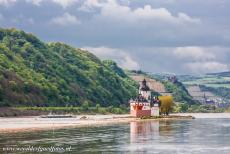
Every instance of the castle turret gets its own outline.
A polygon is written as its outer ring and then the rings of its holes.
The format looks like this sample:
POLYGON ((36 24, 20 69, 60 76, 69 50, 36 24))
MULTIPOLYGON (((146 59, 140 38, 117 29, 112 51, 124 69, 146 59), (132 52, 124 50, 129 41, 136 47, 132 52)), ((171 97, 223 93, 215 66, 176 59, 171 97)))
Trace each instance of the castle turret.
POLYGON ((151 92, 149 86, 148 87, 147 83, 145 79, 141 82, 141 84, 139 88, 139 93, 142 97, 148 101, 152 100, 151 99, 151 92))
POLYGON ((141 84, 140 86, 140 90, 145 91, 150 91, 150 89, 147 84, 146 80, 144 79, 141 84))

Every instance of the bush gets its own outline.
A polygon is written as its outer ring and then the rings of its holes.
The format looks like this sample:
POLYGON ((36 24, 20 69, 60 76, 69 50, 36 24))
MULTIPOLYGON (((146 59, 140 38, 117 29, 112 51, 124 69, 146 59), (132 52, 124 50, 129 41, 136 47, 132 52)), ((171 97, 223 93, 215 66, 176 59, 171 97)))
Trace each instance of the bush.
POLYGON ((187 111, 189 107, 189 105, 185 103, 182 103, 178 106, 180 106, 180 111, 183 112, 187 112, 187 111))
POLYGON ((108 111, 104 108, 101 107, 98 109, 98 113, 102 114, 106 114, 107 112, 108 111))
POLYGON ((89 109, 89 105, 88 101, 86 101, 82 104, 81 108, 82 106, 83 111, 88 111, 89 109))

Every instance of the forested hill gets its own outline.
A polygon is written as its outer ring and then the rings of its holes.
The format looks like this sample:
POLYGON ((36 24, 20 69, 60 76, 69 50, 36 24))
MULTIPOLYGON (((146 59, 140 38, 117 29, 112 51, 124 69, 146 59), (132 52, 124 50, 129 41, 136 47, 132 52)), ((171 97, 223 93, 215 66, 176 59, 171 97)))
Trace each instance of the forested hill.
POLYGON ((211 73, 205 74, 211 76, 224 77, 230 77, 230 71, 226 72, 222 72, 216 73, 211 73))
POLYGON ((122 104, 127 103, 128 99, 136 95, 137 83, 131 79, 112 61, 101 61, 95 56, 87 51, 77 49, 62 43, 45 43, 41 41, 33 35, 16 29, 0 29, 0 106, 79 106, 86 102, 93 106, 96 104, 100 104, 102 106, 118 106, 122 104))

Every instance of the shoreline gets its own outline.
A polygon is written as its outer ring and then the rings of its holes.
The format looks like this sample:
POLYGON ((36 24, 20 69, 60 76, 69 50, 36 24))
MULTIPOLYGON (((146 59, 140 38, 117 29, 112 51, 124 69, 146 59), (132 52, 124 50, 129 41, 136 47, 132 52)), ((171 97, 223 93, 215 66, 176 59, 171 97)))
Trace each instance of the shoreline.
POLYGON ((86 127, 90 127, 104 125, 116 123, 127 123, 132 121, 136 119, 134 118, 124 118, 123 115, 114 115, 114 117, 101 115, 96 115, 95 118, 91 115, 86 115, 84 116, 78 116, 75 118, 42 118, 39 116, 25 117, 5 118, 0 118, 0 129, 0 133, 17 133, 24 132, 41 131, 61 129, 69 128, 86 127), (87 117, 87 119, 79 119, 82 117, 87 117))
POLYGON ((40 116, 22 117, 4 117, 0 118, 0 133, 18 133, 23 132, 44 131, 62 129, 68 128, 89 127, 94 127, 113 124, 118 124, 127 123, 135 121, 139 122, 140 121, 166 120, 176 120, 193 119, 193 117, 198 118, 230 118, 230 113, 222 113, 218 114, 218 113, 211 114, 205 113, 206 114, 198 113, 200 114, 194 113, 182 113, 178 114, 172 114, 168 117, 154 118, 144 118, 144 119, 132 117, 128 114, 120 115, 81 115, 71 118, 41 118, 40 116))

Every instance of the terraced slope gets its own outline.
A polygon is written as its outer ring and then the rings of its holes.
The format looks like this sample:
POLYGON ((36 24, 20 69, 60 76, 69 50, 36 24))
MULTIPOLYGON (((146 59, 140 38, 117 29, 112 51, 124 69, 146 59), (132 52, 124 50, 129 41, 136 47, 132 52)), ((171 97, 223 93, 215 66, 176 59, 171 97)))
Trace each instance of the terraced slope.
POLYGON ((157 81, 154 79, 141 75, 132 75, 131 78, 136 81, 139 82, 140 85, 142 80, 143 81, 145 78, 147 82, 147 83, 151 90, 152 90, 161 94, 162 95, 171 95, 171 93, 168 93, 165 88, 164 84, 160 83, 162 82, 157 81))

